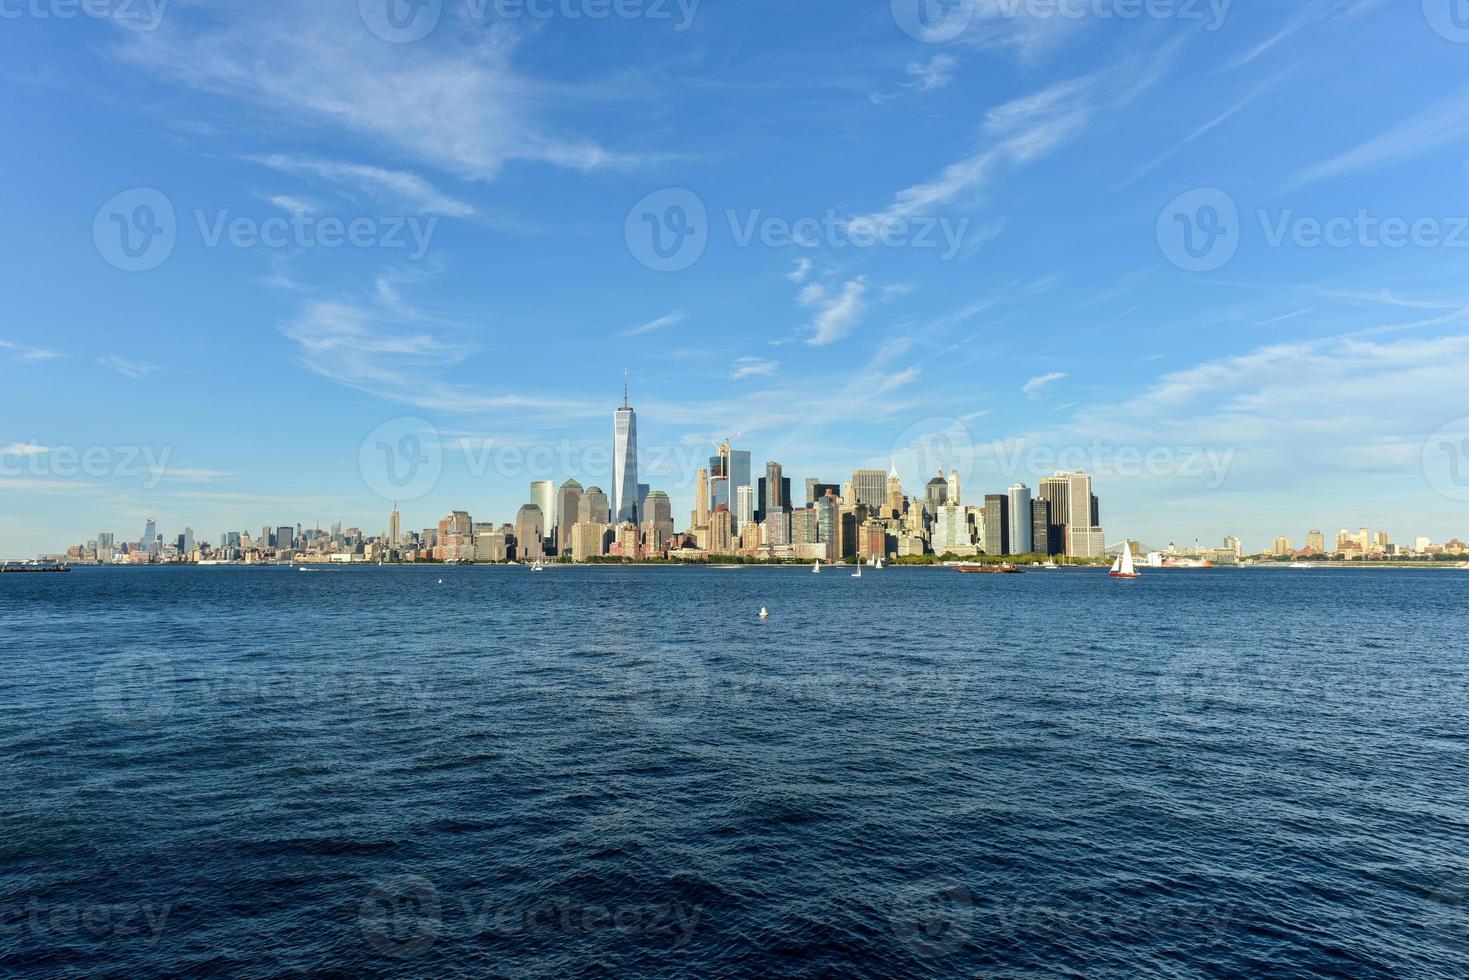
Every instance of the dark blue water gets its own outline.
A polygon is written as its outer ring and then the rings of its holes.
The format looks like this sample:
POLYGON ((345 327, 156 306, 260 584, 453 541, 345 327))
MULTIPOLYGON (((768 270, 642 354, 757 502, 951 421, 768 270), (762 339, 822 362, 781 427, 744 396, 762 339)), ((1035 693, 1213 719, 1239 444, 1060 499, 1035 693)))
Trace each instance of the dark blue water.
POLYGON ((0 577, 0 974, 248 974, 335 970, 412 975, 1221 976, 1230 974, 1469 977, 1469 575, 1451 572, 1233 571, 1155 573, 1133 584, 1073 571, 1007 577, 896 569, 863 577, 785 569, 354 569, 301 574, 281 569, 151 568, 0 577))

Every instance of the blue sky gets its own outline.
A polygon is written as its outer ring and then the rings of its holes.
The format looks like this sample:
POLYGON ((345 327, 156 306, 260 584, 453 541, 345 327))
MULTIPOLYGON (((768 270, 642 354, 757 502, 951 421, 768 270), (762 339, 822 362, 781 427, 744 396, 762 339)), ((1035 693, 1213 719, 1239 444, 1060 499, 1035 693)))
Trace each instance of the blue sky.
POLYGON ((1368 525, 1399 539, 1469 537, 1469 286, 1469 27, 1445 0, 1192 3, 1075 0, 1064 17, 1043 0, 965 0, 920 11, 917 3, 623 1, 618 17, 594 0, 519 5, 439 0, 387 20, 386 0, 310 4, 120 0, 73 18, 66 0, 25 0, 0 20, 4 294, 0 336, 0 556, 31 556, 111 530, 133 539, 151 514, 167 534, 336 521, 382 531, 395 487, 373 472, 378 444, 434 448, 431 470, 403 488, 405 526, 430 526, 451 508, 511 521, 533 478, 609 485, 611 422, 628 368, 650 484, 670 492, 680 522, 692 506, 692 466, 725 434, 800 482, 897 460, 913 493, 936 459, 960 467, 969 493, 996 492, 1066 463, 1096 471, 1108 540, 1213 542, 1230 532, 1261 548, 1276 535, 1368 525))

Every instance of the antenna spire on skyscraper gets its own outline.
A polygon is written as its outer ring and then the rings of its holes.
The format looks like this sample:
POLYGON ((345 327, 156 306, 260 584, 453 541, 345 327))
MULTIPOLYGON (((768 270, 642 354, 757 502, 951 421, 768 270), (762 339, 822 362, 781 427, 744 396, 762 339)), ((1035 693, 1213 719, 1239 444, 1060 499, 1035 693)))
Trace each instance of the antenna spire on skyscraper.
POLYGON ((624 377, 624 408, 629 407, 629 393, 628 370, 625 368, 624 377))

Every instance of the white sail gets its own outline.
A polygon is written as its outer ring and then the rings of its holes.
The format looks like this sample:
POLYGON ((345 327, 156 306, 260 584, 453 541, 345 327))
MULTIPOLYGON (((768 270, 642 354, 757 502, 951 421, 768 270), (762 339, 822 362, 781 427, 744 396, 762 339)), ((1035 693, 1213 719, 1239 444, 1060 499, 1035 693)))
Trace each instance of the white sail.
POLYGON ((1120 555, 1119 556, 1112 565, 1110 570, 1114 573, 1120 572, 1122 567, 1122 559, 1120 555))
POLYGON ((1135 572, 1134 564, 1130 544, 1125 542, 1119 559, 1120 571, 1124 576, 1133 576, 1135 572))

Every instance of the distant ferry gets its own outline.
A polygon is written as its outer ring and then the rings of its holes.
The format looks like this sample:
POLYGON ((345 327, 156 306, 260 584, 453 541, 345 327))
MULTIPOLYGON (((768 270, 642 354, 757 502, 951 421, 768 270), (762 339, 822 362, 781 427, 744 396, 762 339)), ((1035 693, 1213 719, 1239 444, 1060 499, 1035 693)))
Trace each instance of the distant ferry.
POLYGON ((1168 569, 1185 568, 1189 569, 1214 568, 1213 562, 1207 559, 1189 558, 1174 556, 1166 556, 1159 552, 1150 552, 1147 557, 1147 567, 1152 568, 1161 568, 1168 569))
POLYGON ((952 566, 961 574, 1023 574, 1023 570, 1009 564, 991 565, 965 563, 952 566))

